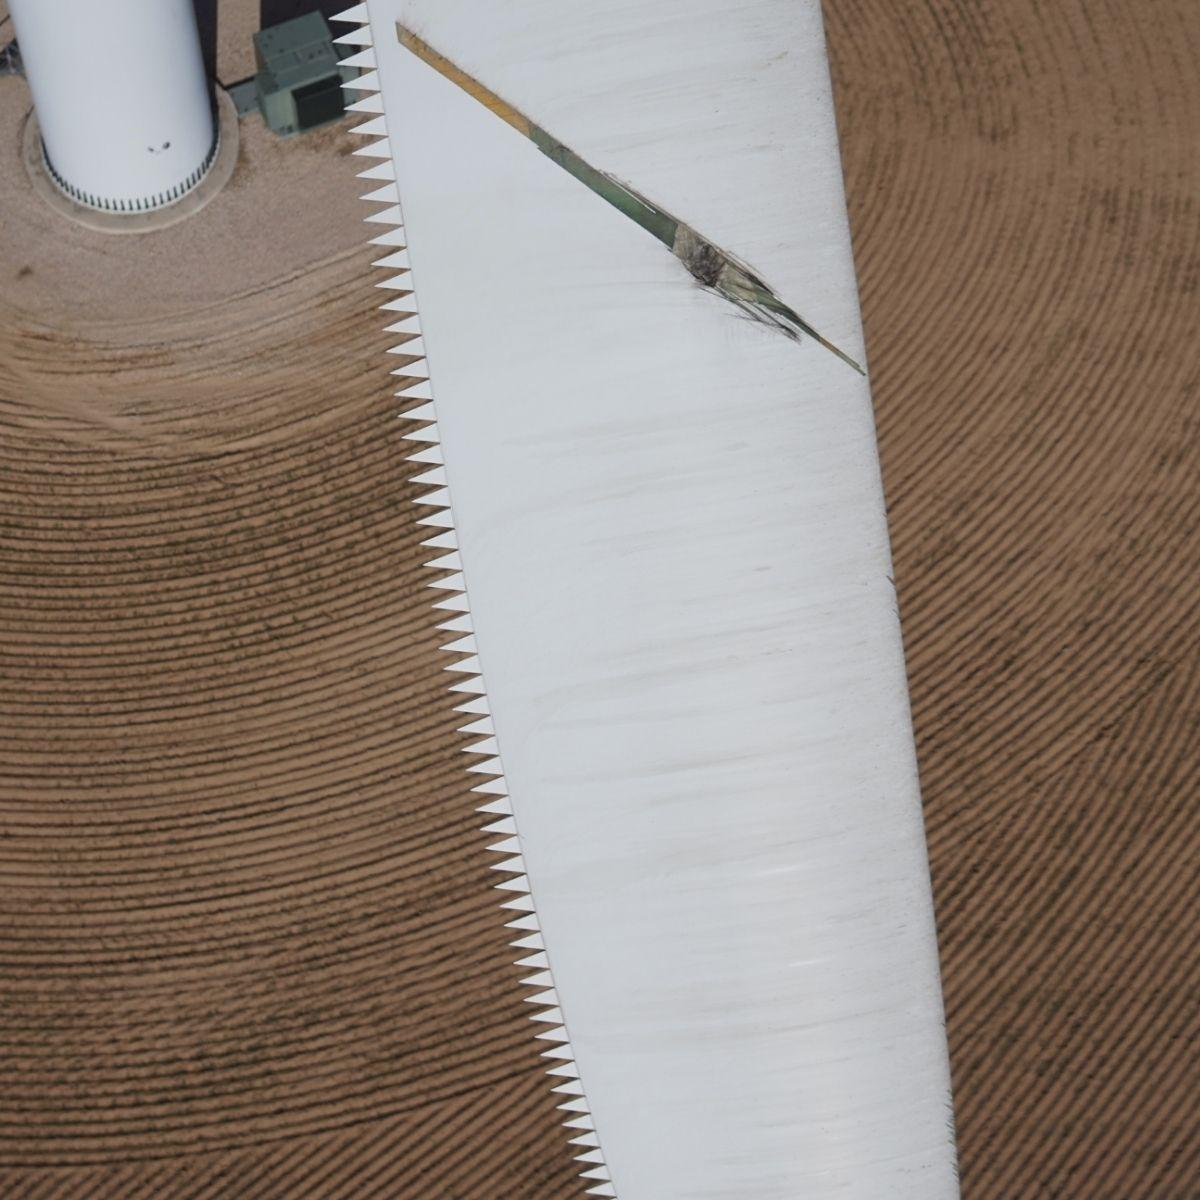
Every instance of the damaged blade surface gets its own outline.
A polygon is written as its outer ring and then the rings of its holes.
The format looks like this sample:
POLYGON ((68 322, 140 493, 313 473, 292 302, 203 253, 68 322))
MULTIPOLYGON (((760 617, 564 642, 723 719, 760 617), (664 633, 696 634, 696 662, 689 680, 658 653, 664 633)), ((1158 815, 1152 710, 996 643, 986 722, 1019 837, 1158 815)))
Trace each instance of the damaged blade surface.
POLYGON ((805 353, 760 321, 734 320, 664 254, 647 252, 645 228, 614 214, 511 123, 532 112, 565 143, 749 262, 768 264, 777 291, 861 361, 861 334, 818 0, 666 0, 638 7, 621 0, 370 0, 381 80, 430 383, 446 484, 430 494, 452 507, 457 591, 439 602, 487 692, 463 691, 464 709, 505 772, 477 787, 496 840, 492 856, 524 874, 497 882, 538 921, 513 936, 553 1031, 568 1030, 575 1074, 561 1074, 559 1114, 596 1137, 604 1165, 590 1193, 625 1200, 954 1200, 957 1194, 935 936, 868 381, 829 353, 805 353), (450 73, 430 69, 393 36, 397 20, 514 103, 498 113, 450 73))
POLYGON ((401 22, 395 22, 398 42, 534 143, 542 153, 669 248, 698 283, 724 297, 752 318, 797 341, 803 336, 814 340, 861 374, 866 373, 858 363, 822 335, 773 292, 772 288, 735 257, 622 181, 598 169, 437 50, 401 22))

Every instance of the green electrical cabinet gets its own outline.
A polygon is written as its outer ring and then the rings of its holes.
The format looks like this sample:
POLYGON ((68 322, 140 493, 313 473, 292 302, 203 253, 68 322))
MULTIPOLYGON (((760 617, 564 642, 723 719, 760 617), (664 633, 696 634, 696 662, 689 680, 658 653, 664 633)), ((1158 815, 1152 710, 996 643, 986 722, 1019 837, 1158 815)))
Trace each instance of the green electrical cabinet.
POLYGON ((291 136, 336 119, 344 113, 342 82, 356 74, 353 68, 342 68, 328 27, 321 13, 313 12, 259 31, 253 37, 258 68, 255 84, 259 108, 268 126, 279 136, 291 136))

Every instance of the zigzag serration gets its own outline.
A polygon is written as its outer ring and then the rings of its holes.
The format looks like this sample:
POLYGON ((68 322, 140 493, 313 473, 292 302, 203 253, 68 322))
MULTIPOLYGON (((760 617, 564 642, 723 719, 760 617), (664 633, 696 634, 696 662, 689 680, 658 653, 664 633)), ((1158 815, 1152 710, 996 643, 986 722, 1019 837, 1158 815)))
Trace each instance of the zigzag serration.
POLYGON ((469 697, 455 708, 469 718, 460 731, 480 738, 463 748, 465 753, 487 757, 466 769, 489 777, 471 789, 482 801, 477 810, 489 819, 482 832, 499 837, 486 849, 504 857, 491 868, 508 876, 494 886, 507 896, 501 906, 516 914, 506 925, 519 935, 509 945, 522 953, 514 964, 530 972, 519 983, 539 990, 525 999, 536 1008, 529 1020, 549 1027, 533 1035, 550 1046, 541 1055, 550 1062, 546 1072, 563 1101, 560 1105, 583 1180, 595 1181, 588 1195, 616 1197, 581 1084, 525 869, 519 833, 507 789, 475 643, 436 422, 436 402, 425 372, 425 350, 405 240, 400 190, 397 186, 367 5, 361 3, 330 19, 353 26, 334 41, 360 48, 342 64, 359 68, 362 74, 342 85, 358 97, 346 109, 372 117, 351 131, 371 140, 353 153, 380 161, 359 173, 359 178, 382 183, 361 199, 385 207, 366 216, 366 222, 387 227, 369 241, 391 250, 371 265, 392 273, 374 285, 398 295, 379 306, 394 319, 385 331, 408 336, 388 352, 415 360, 391 372, 402 383, 395 396, 406 402, 423 401, 396 414, 424 427, 408 436, 423 445, 407 457, 427 468, 412 481, 436 489, 423 496, 418 503, 431 511, 417 522, 439 531, 422 543, 431 551, 426 567, 442 574, 428 585, 448 594, 434 605, 458 613, 437 626, 448 638, 441 648, 463 658, 447 668, 456 678, 448 687, 469 697))

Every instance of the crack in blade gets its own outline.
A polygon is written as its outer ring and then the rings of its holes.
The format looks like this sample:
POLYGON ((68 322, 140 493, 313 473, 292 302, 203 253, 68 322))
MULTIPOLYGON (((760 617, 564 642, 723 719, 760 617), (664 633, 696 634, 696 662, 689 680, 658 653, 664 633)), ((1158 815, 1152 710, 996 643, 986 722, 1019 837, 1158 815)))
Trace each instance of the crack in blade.
POLYGON ((596 168, 450 60, 401 23, 395 23, 399 43, 533 143, 546 156, 665 245, 701 285, 728 300, 754 320, 780 332, 793 341, 810 338, 865 376, 863 367, 819 333, 741 261, 620 180, 596 168))

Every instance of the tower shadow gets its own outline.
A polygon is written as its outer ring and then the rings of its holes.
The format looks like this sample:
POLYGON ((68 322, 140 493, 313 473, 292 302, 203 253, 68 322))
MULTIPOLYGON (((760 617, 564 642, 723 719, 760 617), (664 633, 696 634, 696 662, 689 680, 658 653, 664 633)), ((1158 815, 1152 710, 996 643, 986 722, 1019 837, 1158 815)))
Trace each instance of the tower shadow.
POLYGON ((353 0, 260 0, 260 27, 265 28, 313 11, 320 11, 327 19, 352 6, 353 0))
POLYGON ((211 81, 217 77, 218 0, 192 0, 198 28, 206 74, 211 81))

